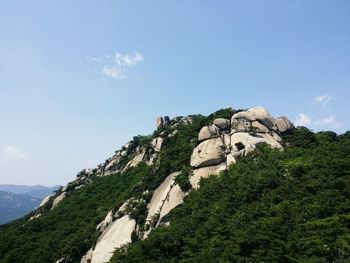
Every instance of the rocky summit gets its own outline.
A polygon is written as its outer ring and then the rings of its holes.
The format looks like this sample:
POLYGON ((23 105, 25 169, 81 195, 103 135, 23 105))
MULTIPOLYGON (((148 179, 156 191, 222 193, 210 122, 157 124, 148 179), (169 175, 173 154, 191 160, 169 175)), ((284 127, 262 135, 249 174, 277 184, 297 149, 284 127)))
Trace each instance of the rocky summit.
MULTIPOLYGON (((315 147, 317 139, 313 133, 303 128, 295 128, 291 121, 285 117, 274 118, 264 107, 257 107, 245 110, 223 109, 208 116, 196 115, 171 118, 165 116, 156 118, 156 129, 151 136, 136 136, 115 152, 113 156, 93 169, 87 169, 80 172, 76 178, 42 201, 39 208, 25 217, 0 229, 0 262, 75 262, 88 263, 117 262, 138 262, 132 255, 138 255, 142 262, 176 262, 180 260, 169 252, 155 251, 154 242, 170 242, 172 249, 179 249, 179 254, 185 251, 192 251, 191 242, 195 242, 199 252, 204 245, 201 242, 169 235, 165 232, 163 237, 159 236, 162 231, 175 231, 181 229, 179 222, 183 216, 192 223, 198 210, 208 208, 217 202, 217 211, 207 218, 214 210, 209 210, 202 215, 203 223, 209 222, 221 213, 220 199, 200 199, 201 192, 212 191, 213 196, 226 192, 225 185, 208 187, 202 187, 203 182, 211 178, 222 178, 216 180, 229 180, 224 177, 238 172, 242 174, 255 167, 264 154, 270 154, 274 159, 268 159, 270 167, 261 164, 259 169, 248 174, 255 174, 255 178, 263 181, 265 170, 276 165, 274 160, 280 158, 276 167, 271 173, 282 174, 273 182, 268 183, 260 189, 279 189, 280 180, 287 180, 291 184, 299 180, 298 173, 304 174, 312 165, 312 160, 300 165, 301 148, 298 148, 299 155, 293 159, 289 149, 295 147, 315 147), (146 256, 147 252, 141 244, 151 244, 152 255, 146 256), (11 242, 5 246, 3 241, 4 235, 11 235, 11 242), (247 169, 242 169, 244 163, 248 163, 247 169), (282 161, 285 155, 289 156, 287 161, 282 161), (19 239, 23 234, 25 243, 19 239), (161 253, 170 253, 167 257, 161 253)), ((244 186, 238 181, 232 184, 232 196, 226 195, 225 200, 232 198, 232 215, 239 211, 241 202, 252 204, 266 194, 260 194, 249 197, 255 186, 248 183, 244 186), (239 198, 233 196, 237 193, 241 193, 239 198)), ((224 248, 226 243, 221 238, 226 235, 225 231, 238 231, 244 223, 246 215, 242 211, 241 220, 233 218, 231 223, 222 218, 221 226, 226 226, 226 230, 217 228, 218 221, 213 221, 212 227, 224 248)), ((229 258, 242 259, 254 259, 254 253, 249 247, 254 245, 246 243, 245 253, 236 241, 237 251, 233 249, 229 258)), ((198 238, 195 228, 185 234, 198 238)), ((190 255, 181 254, 183 259, 193 262, 190 255)), ((232 175, 233 180, 243 180, 251 177, 236 177, 232 175)), ((275 207, 275 217, 280 209, 288 209, 275 207)), ((208 231, 197 225, 198 231, 208 231)), ((238 233, 231 233, 238 241, 238 233)), ((264 241, 268 244, 273 235, 264 241)), ((225 252, 216 252, 223 256, 225 252)))

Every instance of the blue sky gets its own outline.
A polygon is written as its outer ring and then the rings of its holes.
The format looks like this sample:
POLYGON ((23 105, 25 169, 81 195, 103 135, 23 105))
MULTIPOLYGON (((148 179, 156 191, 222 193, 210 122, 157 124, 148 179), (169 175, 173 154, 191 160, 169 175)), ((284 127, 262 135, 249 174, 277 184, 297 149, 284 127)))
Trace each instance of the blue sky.
POLYGON ((63 184, 73 179, 79 170, 101 163, 136 134, 151 134, 155 127, 155 117, 163 115, 175 116, 199 113, 208 114, 222 107, 245 108, 264 105, 274 116, 285 115, 298 124, 303 124, 314 130, 333 130, 340 133, 350 129, 349 105, 350 87, 350 1, 327 1, 318 0, 282 1, 231 1, 182 0, 178 1, 30 1, 3 0, 0 4, 0 183, 33 184, 63 184))

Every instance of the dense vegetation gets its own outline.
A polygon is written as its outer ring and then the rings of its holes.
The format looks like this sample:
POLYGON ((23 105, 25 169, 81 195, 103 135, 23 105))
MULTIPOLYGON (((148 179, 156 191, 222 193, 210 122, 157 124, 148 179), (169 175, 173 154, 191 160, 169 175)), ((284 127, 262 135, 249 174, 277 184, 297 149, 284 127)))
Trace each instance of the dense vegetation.
POLYGON ((302 127, 284 136, 289 145, 284 153, 264 146, 230 167, 229 171, 218 176, 213 176, 201 182, 201 188, 197 191, 192 191, 186 199, 185 203, 173 211, 167 218, 172 220, 170 226, 158 228, 145 240, 136 242, 126 248, 119 249, 111 262, 350 262, 350 132, 339 136, 331 132, 313 133, 302 127))

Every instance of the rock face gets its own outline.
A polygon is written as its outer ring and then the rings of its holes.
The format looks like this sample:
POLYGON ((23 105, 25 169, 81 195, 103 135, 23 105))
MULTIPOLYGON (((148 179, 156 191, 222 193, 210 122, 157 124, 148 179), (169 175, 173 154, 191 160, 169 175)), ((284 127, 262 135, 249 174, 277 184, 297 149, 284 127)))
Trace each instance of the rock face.
POLYGON ((189 177, 192 188, 198 188, 198 184, 201 178, 205 178, 212 174, 215 175, 227 169, 227 166, 235 162, 239 158, 246 155, 255 149, 257 144, 261 143, 265 143, 275 148, 283 149, 282 141, 280 134, 290 129, 294 128, 293 124, 285 117, 274 119, 270 113, 264 108, 260 107, 256 107, 245 111, 238 112, 232 116, 231 121, 220 118, 214 120, 212 126, 205 126, 199 131, 198 140, 202 142, 193 150, 190 163, 193 168, 193 175, 189 177))
MULTIPOLYGON (((154 192, 151 200, 147 207, 148 207, 148 212, 146 221, 150 224, 154 223, 155 226, 157 226, 163 217, 170 212, 170 210, 183 202, 184 194, 178 185, 175 185, 175 178, 180 172, 176 172, 169 175, 164 181, 154 192), (155 222, 151 222, 155 219, 155 222)), ((145 233, 144 238, 146 238, 150 231, 145 233)))
POLYGON ((170 122, 170 118, 167 116, 163 116, 165 117, 157 117, 156 121, 156 125, 157 129, 160 129, 164 127, 164 126, 169 124, 170 122))
POLYGON ((54 209, 67 195, 67 192, 63 192, 53 200, 52 208, 50 209, 54 209))
POLYGON ((192 154, 190 163, 192 167, 199 168, 199 167, 216 165, 219 164, 224 161, 225 157, 224 153, 224 149, 223 140, 220 138, 214 138, 202 142, 195 148, 192 154))
POLYGON ((132 232, 136 229, 136 221, 130 218, 125 212, 125 210, 130 200, 127 200, 119 209, 116 214, 117 215, 121 214, 121 217, 113 221, 113 213, 111 210, 106 216, 105 220, 100 223, 97 228, 103 231, 98 240, 96 244, 94 249, 90 249, 87 253, 82 259, 81 262, 89 262, 94 263, 98 263, 109 262, 116 248, 131 242, 131 236, 132 232))
POLYGON ((211 175, 218 175, 220 172, 225 170, 226 168, 226 164, 224 163, 222 163, 218 165, 204 167, 196 169, 194 169, 193 173, 194 174, 190 176, 189 180, 192 187, 192 188, 197 189, 198 189, 200 180, 202 178, 206 178, 210 176, 211 175))
POLYGON ((96 245, 94 251, 92 252, 91 263, 98 263, 109 262, 112 256, 115 249, 120 247, 123 245, 131 242, 131 235, 134 230, 136 226, 135 220, 130 219, 128 215, 125 215, 112 223, 108 227, 103 233, 98 240, 96 245))
POLYGON ((226 119, 222 118, 218 118, 213 121, 213 124, 221 130, 226 130, 230 128, 230 121, 226 119))
POLYGON ((275 119, 276 124, 279 131, 282 133, 286 132, 286 131, 294 128, 294 126, 290 121, 289 119, 283 116, 281 117, 279 117, 275 119))
POLYGON ((209 126, 203 126, 198 135, 198 141, 202 141, 213 138, 218 137, 219 137, 219 131, 217 127, 213 125, 209 126))
POLYGON ((162 149, 161 148, 163 142, 163 138, 162 137, 158 137, 154 139, 153 140, 151 143, 152 146, 155 151, 158 152, 162 149))

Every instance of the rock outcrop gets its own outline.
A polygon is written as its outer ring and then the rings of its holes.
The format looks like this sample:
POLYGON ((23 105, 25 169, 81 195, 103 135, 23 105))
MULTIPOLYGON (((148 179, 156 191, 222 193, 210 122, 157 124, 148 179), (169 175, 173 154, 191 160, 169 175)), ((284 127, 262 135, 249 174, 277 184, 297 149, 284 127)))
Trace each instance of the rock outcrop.
POLYGON ((198 137, 199 144, 192 152, 190 164, 193 169, 192 175, 190 177, 190 182, 193 188, 198 188, 200 179, 205 178, 212 174, 215 175, 227 169, 228 165, 235 163, 237 159, 248 154, 255 149, 257 144, 261 143, 265 143, 275 148, 282 149, 283 143, 280 134, 295 127, 286 117, 281 117, 274 119, 270 113, 265 108, 259 107, 254 108, 236 113, 232 116, 231 121, 221 118, 215 119, 212 126, 204 126, 200 131, 198 137))
POLYGON ((205 166, 210 166, 219 164, 224 161, 225 157, 224 148, 224 146, 222 138, 213 138, 204 141, 199 144, 194 150, 191 157, 190 165, 195 168, 197 168, 205 166))
POLYGON ((128 205, 131 200, 127 200, 118 210, 115 214, 111 210, 106 217, 97 227, 102 233, 99 238, 94 248, 90 249, 81 260, 81 263, 98 263, 109 262, 112 256, 114 251, 121 246, 131 242, 131 237, 132 233, 136 228, 136 221, 130 218, 127 213, 126 209, 128 205), (117 220, 113 221, 115 217, 117 220))
POLYGON ((286 132, 286 131, 294 128, 294 126, 292 122, 287 118, 283 116, 281 117, 279 117, 275 119, 275 121, 279 131, 282 133, 286 132))
POLYGON ((156 125, 157 129, 161 129, 162 128, 170 123, 170 118, 167 116, 163 116, 165 117, 157 117, 156 121, 156 125))
MULTIPOLYGON (((150 228, 157 226, 160 222, 163 217, 170 212, 173 208, 182 203, 185 195, 182 191, 179 186, 175 184, 175 178, 180 172, 176 172, 169 175, 163 182, 154 192, 151 200, 147 207, 148 209, 147 219, 146 220, 150 228)), ((147 231, 144 236, 144 238, 147 237, 150 231, 147 231)))

